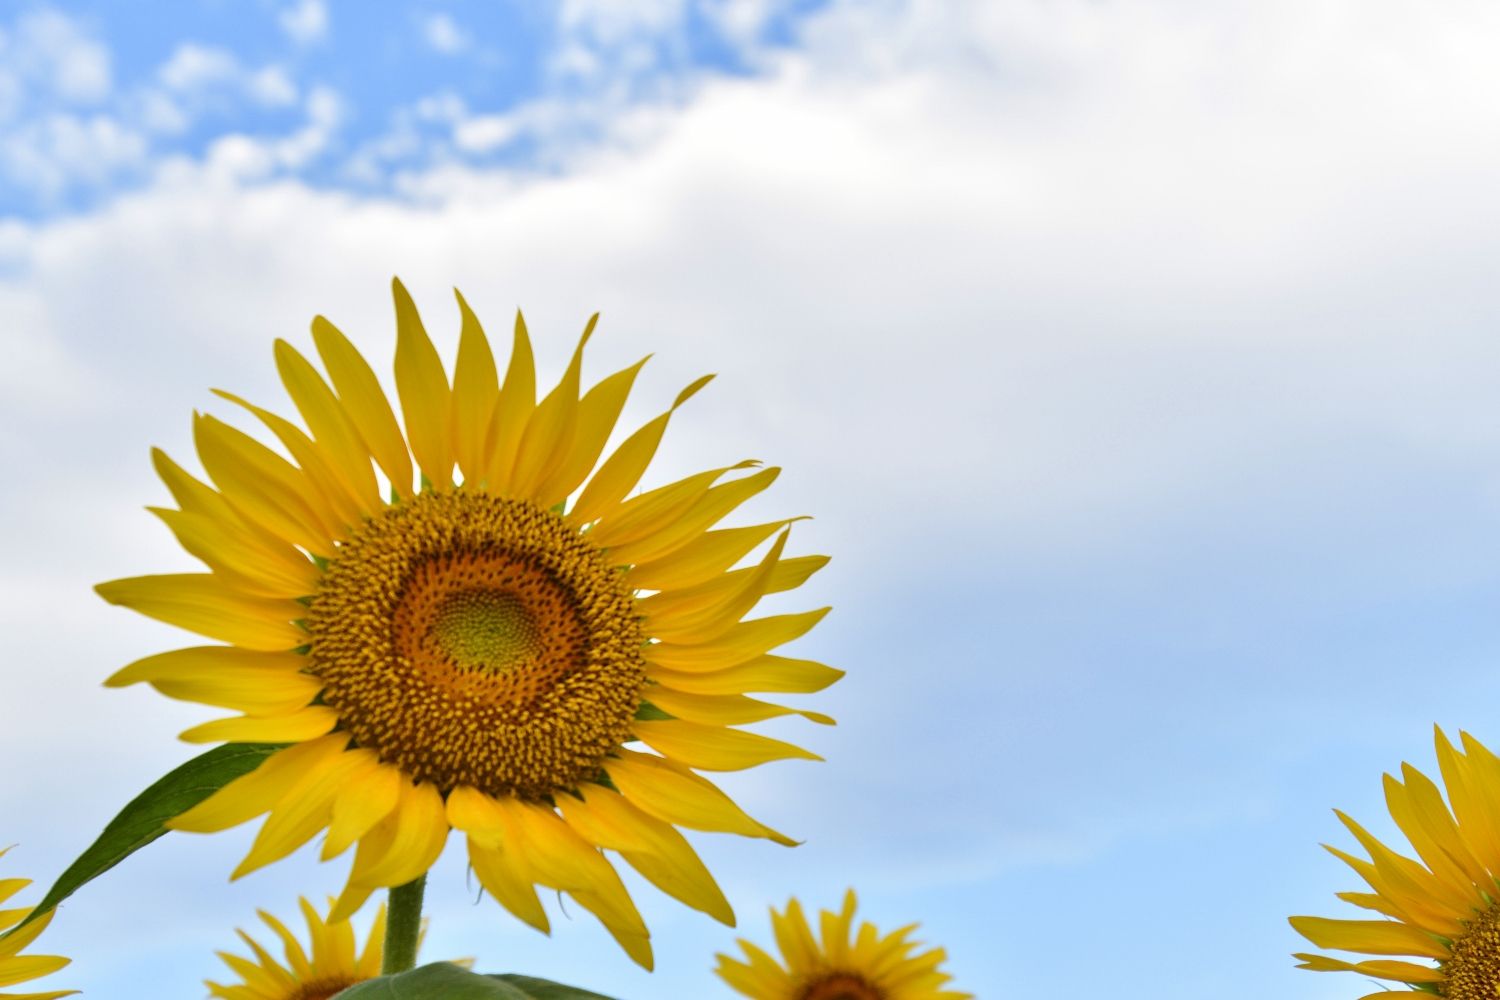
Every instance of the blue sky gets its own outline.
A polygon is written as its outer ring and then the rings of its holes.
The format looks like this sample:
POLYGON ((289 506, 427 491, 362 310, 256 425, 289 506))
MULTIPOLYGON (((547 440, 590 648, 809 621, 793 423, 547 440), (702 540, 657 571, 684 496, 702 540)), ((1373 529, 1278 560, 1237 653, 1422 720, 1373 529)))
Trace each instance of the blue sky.
MULTIPOLYGON (((9 639, 0 716, 5 871, 54 876, 133 792, 190 753, 173 735, 211 713, 99 682, 122 663, 182 642, 171 630, 105 606, 90 591, 97 581, 190 565, 141 507, 165 500, 148 467, 152 444, 188 460, 193 409, 231 417, 210 386, 281 406, 269 345, 278 335, 305 346, 311 315, 330 316, 382 367, 392 351, 389 276, 402 275, 448 358, 456 338, 455 284, 493 329, 524 306, 543 370, 558 373, 586 316, 604 312, 589 364, 596 378, 654 350, 624 424, 638 423, 704 370, 721 374, 672 427, 658 477, 754 456, 787 469, 746 518, 810 512, 793 545, 835 557, 806 590, 837 610, 796 648, 850 672, 807 706, 838 716, 837 729, 766 725, 828 758, 771 765, 724 782, 751 811, 807 840, 799 849, 696 836, 753 940, 770 940, 764 910, 791 895, 832 906, 849 884, 884 927, 919 920, 962 987, 982 997, 1053 995, 1060 981, 1128 1000, 1174 996, 1351 1000, 1373 988, 1353 977, 1295 971, 1288 913, 1336 915, 1355 878, 1317 844, 1350 847, 1331 806, 1387 835, 1379 775, 1406 760, 1431 771, 1433 723, 1500 744, 1500 576, 1492 543, 1500 534, 1500 293, 1493 282, 1500 141, 1499 12, 1477 0, 1177 3, 1010 0, 987 4, 663 0, 637 5, 264 3, 171 3, 150 23, 108 3, 9 6, 0 21, 0 337, 0 454, 15 486, 0 497, 0 623, 9 639)), ((232 885, 223 882, 254 831, 157 843, 69 902, 45 941, 76 960, 56 981, 107 997, 193 996, 258 906, 290 913, 297 895, 335 891, 345 868, 300 855, 232 885)), ((456 849, 432 878, 428 952, 568 980, 631 1000, 728 996, 707 970, 735 934, 631 882, 658 944, 658 971, 639 973, 589 920, 561 920, 545 939, 470 894, 456 849)))

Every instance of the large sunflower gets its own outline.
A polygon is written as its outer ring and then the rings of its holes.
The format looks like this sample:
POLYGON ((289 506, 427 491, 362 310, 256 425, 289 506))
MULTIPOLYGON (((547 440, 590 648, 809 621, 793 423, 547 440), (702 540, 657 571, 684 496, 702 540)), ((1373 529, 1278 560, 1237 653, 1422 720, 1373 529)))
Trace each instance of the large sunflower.
POLYGON ((479 322, 460 296, 461 334, 451 383, 405 289, 396 281, 396 382, 405 434, 370 367, 337 329, 318 316, 311 330, 329 380, 285 341, 274 345, 278 372, 307 429, 224 392, 268 426, 292 460, 210 415, 195 417, 195 443, 209 482, 198 481, 158 450, 154 461, 178 508, 154 510, 209 572, 136 577, 99 586, 104 598, 223 643, 168 652, 133 663, 108 680, 112 686, 148 681, 165 694, 240 712, 182 733, 191 742, 264 741, 294 744, 172 822, 178 830, 216 832, 269 813, 236 877, 285 856, 325 829, 325 859, 358 844, 348 883, 330 919, 347 918, 376 888, 403 885, 429 870, 453 828, 464 832, 476 876, 503 906, 541 931, 549 927, 534 885, 562 890, 596 915, 639 964, 652 963, 647 930, 602 848, 616 852, 662 890, 726 923, 734 918, 721 892, 677 827, 794 842, 747 815, 696 770, 728 771, 813 753, 735 726, 795 712, 822 723, 828 718, 747 697, 745 692, 812 692, 835 681, 839 670, 770 652, 812 629, 828 609, 742 620, 765 594, 796 588, 828 560, 822 556, 783 557, 790 519, 728 529, 714 526, 774 480, 779 470, 741 461, 635 494, 673 412, 709 380, 700 379, 599 462, 642 360, 582 392, 580 368, 591 320, 559 384, 537 402, 530 341, 519 314, 503 382, 479 322), (750 566, 733 568, 774 535, 768 550, 750 566))
POLYGON ((850 941, 857 898, 852 889, 846 893, 841 912, 820 912, 821 945, 816 939, 797 899, 790 899, 784 913, 771 912, 773 932, 783 957, 780 962, 747 940, 739 939, 748 963, 719 953, 716 973, 736 991, 755 1000, 973 1000, 970 994, 944 989, 952 977, 938 970, 947 957, 943 948, 921 950, 921 944, 908 938, 918 925, 909 925, 884 936, 869 922, 862 923, 855 938, 850 941))
POLYGON ((1354 920, 1299 916, 1290 918, 1292 927, 1319 947, 1378 956, 1406 956, 1351 962, 1319 954, 1296 954, 1303 968, 1318 971, 1347 971, 1402 983, 1455 1000, 1493 1000, 1500 992, 1500 790, 1500 759, 1467 733, 1461 733, 1462 753, 1437 729, 1435 737, 1438 762, 1448 796, 1418 770, 1403 762, 1402 781, 1384 774, 1384 788, 1390 814, 1418 857, 1395 853, 1342 812, 1335 812, 1369 856, 1368 860, 1324 845, 1357 872, 1374 892, 1340 892, 1341 899, 1381 915, 1384 919, 1354 920))
POLYGON ((286 963, 281 962, 244 931, 236 932, 254 956, 252 960, 221 951, 218 955, 242 981, 228 986, 205 980, 211 997, 227 1000, 327 1000, 350 986, 380 976, 386 913, 384 905, 380 906, 361 953, 349 921, 329 923, 305 897, 299 903, 309 930, 310 953, 284 923, 263 910, 258 914, 280 941, 286 963))
MULTIPOLYGON (((68 965, 71 959, 58 956, 36 955, 19 955, 20 951, 35 941, 52 920, 55 910, 34 920, 26 926, 0 938, 0 988, 12 986, 42 978, 68 965)), ((32 912, 30 907, 16 908, 0 908, 0 936, 14 928, 32 912)), ((50 1000, 75 994, 76 989, 50 992, 21 994, 0 992, 0 1000, 50 1000)), ((22 878, 0 879, 0 905, 31 884, 31 880, 22 878)), ((0 849, 0 857, 7 853, 7 849, 0 849)))

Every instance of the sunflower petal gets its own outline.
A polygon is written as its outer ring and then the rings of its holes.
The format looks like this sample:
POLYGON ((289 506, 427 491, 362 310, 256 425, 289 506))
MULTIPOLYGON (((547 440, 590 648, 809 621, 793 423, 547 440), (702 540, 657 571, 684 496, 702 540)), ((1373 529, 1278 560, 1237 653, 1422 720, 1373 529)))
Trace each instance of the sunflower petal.
POLYGON ((745 836, 771 839, 785 846, 795 846, 797 842, 752 819, 716 786, 680 765, 656 756, 621 748, 616 751, 619 756, 606 761, 605 769, 617 788, 633 805, 665 822, 693 829, 741 834, 745 836))
POLYGON ((649 422, 629 437, 610 455, 585 487, 568 516, 575 524, 586 524, 598 518, 619 504, 637 484, 654 456, 672 414, 715 376, 707 375, 697 380, 681 392, 670 409, 649 422))
POLYGON ((498 395, 498 378, 493 354, 480 322, 456 288, 454 292, 461 314, 461 326, 458 353, 454 368, 452 400, 452 430, 458 465, 466 482, 478 483, 483 477, 488 456, 486 447, 490 420, 498 395))
POLYGON ((410 448, 425 476, 437 487, 444 488, 450 484, 454 459, 449 439, 451 392, 440 358, 427 334, 411 297, 399 279, 392 280, 397 326, 397 343, 395 363, 396 384, 405 420, 410 448))
POLYGON ((412 490, 413 474, 410 454, 389 402, 373 371, 348 339, 335 327, 320 315, 312 321, 312 335, 341 403, 368 448, 398 494, 408 496, 412 490))

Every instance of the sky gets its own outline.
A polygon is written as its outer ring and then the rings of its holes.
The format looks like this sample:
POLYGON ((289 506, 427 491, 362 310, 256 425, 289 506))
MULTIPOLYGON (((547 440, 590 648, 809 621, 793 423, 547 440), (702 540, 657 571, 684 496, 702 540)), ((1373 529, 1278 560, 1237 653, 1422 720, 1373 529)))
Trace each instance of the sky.
MULTIPOLYGON (((270 352, 275 337, 306 347, 311 316, 329 316, 388 374, 391 276, 406 281, 447 359, 457 341, 456 286, 494 331, 524 307, 544 378, 558 376, 588 315, 603 312, 587 368, 594 379, 654 351, 622 424, 636 426, 702 372, 720 375, 673 424, 654 481, 750 457, 785 467, 743 522, 802 513, 792 547, 834 556, 798 597, 836 610, 792 650, 848 670, 845 680, 800 704, 838 717, 835 729, 790 722, 759 727, 827 758, 770 764, 722 782, 752 813, 806 841, 798 848, 695 834, 740 918, 733 932, 627 878, 654 934, 657 971, 636 970, 591 920, 560 917, 546 939, 477 896, 452 845, 430 880, 426 958, 475 956, 483 968, 548 976, 629 1000, 729 997, 709 970, 738 934, 768 944, 767 905, 835 906, 848 885, 882 928, 918 921, 960 987, 982 998, 1104 991, 1122 1000, 1180 996, 1350 1000, 1376 988, 1356 977, 1294 970, 1288 914, 1358 916, 1333 897, 1358 880, 1318 844, 1352 847, 1333 806, 1388 836, 1380 776, 1406 761, 1433 773, 1433 724, 1500 744, 1500 340, 1499 233, 1500 9, 1477 0, 996 0, 990 3, 691 0, 364 4, 303 0, 171 0, 146 19, 102 1, 0 7, 0 459, 15 477, 0 497, 0 621, 9 654, 0 672, 0 830, 6 874, 53 878, 135 792, 196 751, 174 735, 214 712, 100 682, 126 661, 183 644, 185 635, 102 603, 94 582, 192 566, 143 507, 167 500, 148 463, 152 445, 191 462, 190 414, 233 415, 214 386, 284 407, 270 352)), ((254 834, 252 827, 208 838, 172 834, 67 902, 41 943, 76 960, 52 982, 123 1000, 196 995, 259 907, 291 915, 297 895, 336 892, 346 867, 300 854, 230 885, 225 879, 254 834)))

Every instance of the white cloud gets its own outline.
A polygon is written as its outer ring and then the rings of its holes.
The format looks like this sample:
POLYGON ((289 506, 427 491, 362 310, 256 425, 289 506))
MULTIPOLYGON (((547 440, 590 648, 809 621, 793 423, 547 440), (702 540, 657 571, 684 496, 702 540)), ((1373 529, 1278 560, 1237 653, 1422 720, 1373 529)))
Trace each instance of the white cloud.
POLYGON ((106 47, 89 33, 82 24, 57 11, 45 8, 21 14, 10 31, 0 30, 0 120, 20 114, 28 103, 59 101, 66 105, 96 104, 109 94, 112 82, 110 53, 106 47))
POLYGON ((141 134, 104 115, 80 116, 69 114, 53 114, 32 121, 0 138, 0 160, 4 173, 17 183, 35 191, 46 199, 56 198, 72 183, 101 185, 111 180, 121 169, 144 165, 148 144, 141 134))
POLYGON ((273 107, 291 105, 297 102, 299 94, 296 86, 284 69, 278 66, 267 66, 249 76, 247 86, 250 96, 260 104, 273 107))
POLYGON ((300 44, 308 44, 322 39, 327 33, 329 26, 329 15, 325 0, 299 0, 295 4, 283 9, 278 16, 278 23, 290 38, 300 44))
POLYGON ((465 119, 455 124, 453 134, 455 145, 463 151, 473 153, 486 153, 498 148, 514 138, 519 130, 516 121, 511 117, 500 115, 483 115, 465 119))
POLYGON ((158 71, 158 78, 169 88, 176 91, 196 91, 238 80, 241 70, 237 58, 227 49, 190 43, 180 44, 158 71))
POLYGON ((454 54, 464 50, 469 45, 469 37, 447 13, 435 13, 425 18, 422 22, 423 36, 429 46, 436 51, 445 54, 454 54))

